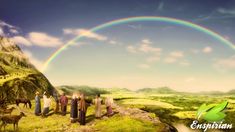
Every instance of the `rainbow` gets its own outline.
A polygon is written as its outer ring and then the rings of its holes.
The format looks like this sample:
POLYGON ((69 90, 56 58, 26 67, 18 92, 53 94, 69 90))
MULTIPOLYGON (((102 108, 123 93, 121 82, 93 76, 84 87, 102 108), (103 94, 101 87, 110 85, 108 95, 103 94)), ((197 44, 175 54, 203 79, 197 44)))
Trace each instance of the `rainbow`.
MULTIPOLYGON (((89 30, 89 31, 93 32, 113 26, 122 24, 127 23, 141 21, 158 21, 163 22, 170 23, 183 26, 188 27, 193 29, 204 33, 218 40, 224 44, 235 50, 235 47, 233 43, 226 39, 222 36, 215 32, 205 27, 195 24, 191 22, 174 18, 165 17, 157 16, 140 16, 136 17, 133 17, 123 18, 111 21, 105 23, 94 27, 89 30)), ((84 37, 84 35, 80 35, 69 41, 64 45, 59 48, 46 60, 43 66, 43 70, 41 71, 44 71, 52 61, 54 59, 64 50, 69 46, 73 44, 83 37, 84 37)))

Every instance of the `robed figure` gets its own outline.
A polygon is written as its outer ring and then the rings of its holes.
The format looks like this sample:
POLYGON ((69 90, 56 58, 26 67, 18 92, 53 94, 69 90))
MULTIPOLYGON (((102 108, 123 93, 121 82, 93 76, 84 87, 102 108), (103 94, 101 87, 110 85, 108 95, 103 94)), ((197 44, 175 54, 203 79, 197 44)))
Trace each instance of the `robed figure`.
POLYGON ((72 123, 77 121, 78 117, 78 97, 75 93, 72 97, 71 102, 70 116, 71 120, 72 123))
POLYGON ((95 101, 94 99, 95 109, 95 116, 96 118, 100 118, 101 116, 101 108, 102 98, 101 100, 100 95, 99 93, 96 97, 95 101))
POLYGON ((85 98, 83 94, 82 93, 81 98, 79 102, 79 119, 80 125, 85 125, 86 121, 86 116, 87 106, 88 106, 85 100, 85 98))
POLYGON ((35 101, 35 115, 39 116, 41 113, 41 103, 39 95, 39 92, 36 92, 35 101))

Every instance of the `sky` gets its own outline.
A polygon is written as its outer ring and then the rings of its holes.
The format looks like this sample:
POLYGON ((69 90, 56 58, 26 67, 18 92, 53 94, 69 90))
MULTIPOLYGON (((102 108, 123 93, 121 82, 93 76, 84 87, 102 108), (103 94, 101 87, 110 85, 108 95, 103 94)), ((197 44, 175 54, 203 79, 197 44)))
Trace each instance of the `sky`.
POLYGON ((0 35, 9 37, 19 45, 30 60, 39 70, 43 69, 45 61, 56 51, 61 47, 77 36, 84 35, 84 37, 68 47, 52 60, 43 72, 53 85, 87 85, 91 86, 112 88, 116 87, 127 88, 134 90, 141 88, 152 87, 161 87, 166 86, 179 91, 189 91, 193 92, 204 91, 227 91, 235 88, 235 51, 217 39, 204 33, 191 28, 170 23, 155 21, 138 21, 111 26, 94 32, 89 30, 98 25, 111 21, 123 18, 141 16, 157 16, 168 17, 191 22, 209 29, 217 33, 234 44, 235 42, 234 36, 235 32, 235 1, 231 0, 165 0, 92 0, 42 0, 38 1, 26 0, 0 0, 0 35))

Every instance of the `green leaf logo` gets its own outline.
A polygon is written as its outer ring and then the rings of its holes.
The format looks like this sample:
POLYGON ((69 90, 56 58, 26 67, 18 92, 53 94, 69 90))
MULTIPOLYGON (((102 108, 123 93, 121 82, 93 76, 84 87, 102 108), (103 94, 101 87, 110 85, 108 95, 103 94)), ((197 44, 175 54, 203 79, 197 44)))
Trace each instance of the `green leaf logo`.
POLYGON ((228 103, 229 102, 226 101, 222 102, 223 103, 217 105, 211 104, 210 105, 202 104, 199 108, 196 115, 197 115, 197 118, 199 121, 200 117, 201 117, 207 121, 210 122, 216 122, 220 121, 224 119, 226 115, 224 115, 226 114, 222 111, 227 107, 228 103))

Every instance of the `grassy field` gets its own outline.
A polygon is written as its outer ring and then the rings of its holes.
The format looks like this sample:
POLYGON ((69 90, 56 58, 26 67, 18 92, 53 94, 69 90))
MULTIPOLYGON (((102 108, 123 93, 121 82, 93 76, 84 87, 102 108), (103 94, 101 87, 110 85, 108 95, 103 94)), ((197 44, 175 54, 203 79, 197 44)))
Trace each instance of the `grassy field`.
MULTIPOLYGON (((80 126, 79 123, 70 123, 70 117, 69 113, 70 109, 70 106, 68 106, 68 113, 65 117, 59 114, 53 114, 49 116, 45 118, 43 118, 40 116, 35 116, 34 113, 34 101, 31 101, 33 105, 31 109, 27 108, 23 108, 23 104, 20 105, 20 107, 16 107, 16 105, 11 105, 8 107, 14 107, 18 108, 14 110, 12 114, 18 115, 20 111, 22 111, 28 116, 26 117, 22 117, 22 118, 19 123, 19 131, 22 132, 31 131, 42 132, 59 131, 63 132, 64 131, 89 131, 100 131, 104 132, 117 131, 117 132, 122 131, 130 131, 128 132, 137 131, 156 131, 156 130, 158 126, 153 125, 151 122, 135 119, 128 116, 121 116, 117 114, 111 117, 103 119, 95 119, 94 114, 94 106, 92 106, 88 107, 87 116, 86 121, 87 119, 87 123, 86 126, 80 126)), ((13 131, 13 125, 9 124, 6 128, 6 131, 13 131)), ((105 114, 106 111, 105 106, 102 106, 102 114, 105 114)), ((51 108, 55 108, 55 103, 53 103, 51 108)), ((49 112, 53 113, 53 111, 49 112)))
MULTIPOLYGON (((108 94, 103 94, 102 98, 109 96, 113 97, 118 105, 125 107, 134 108, 138 108, 153 114, 157 117, 163 122, 171 125, 176 127, 180 131, 192 131, 188 126, 196 119, 196 112, 199 106, 204 103, 211 104, 215 103, 219 103, 225 100, 229 101, 229 104, 225 112, 227 116, 226 115, 225 122, 228 123, 235 123, 235 96, 233 95, 214 96, 210 95, 176 94, 152 94, 138 93, 127 91, 115 92, 108 94)), ((87 113, 87 126, 81 126, 77 123, 70 123, 70 119, 69 114, 62 116, 58 114, 53 114, 45 118, 40 117, 34 115, 34 101, 32 101, 33 106, 32 109, 27 108, 23 108, 22 105, 13 112, 13 114, 19 114, 19 111, 22 111, 26 113, 27 117, 23 117, 20 121, 19 126, 19 130, 23 132, 28 131, 37 131, 41 132, 48 131, 98 131, 113 132, 126 131, 130 132, 135 131, 147 131, 149 132, 158 130, 158 126, 157 126, 150 122, 136 119, 128 116, 121 116, 117 114, 109 118, 105 118, 100 120, 94 118, 94 106, 89 106, 87 113)), ((13 126, 8 124, 7 131, 13 131, 13 126)), ((103 106, 102 113, 105 114, 105 106, 103 106)), ((51 108, 55 108, 55 104, 53 103, 51 108)), ((68 111, 70 110, 70 106, 68 106, 68 111)), ((235 131, 234 128, 230 132, 235 131)))
MULTIPOLYGON (((187 129, 187 131, 191 129, 187 126, 190 126, 191 122, 196 119, 196 112, 199 106, 204 103, 209 104, 216 104, 220 103, 226 99, 229 103, 225 112, 227 116, 225 118, 225 122, 234 124, 235 122, 235 96, 233 95, 206 95, 184 94, 148 94, 142 94, 145 96, 139 96, 139 92, 138 94, 133 93, 131 96, 124 96, 115 98, 120 105, 124 105, 128 107, 135 107, 150 112, 155 113, 157 117, 159 117, 161 121, 172 125, 176 127, 178 127, 180 123, 181 127, 181 128, 178 128, 178 130, 182 128, 183 125, 184 126, 183 130, 187 129)), ((231 131, 235 131, 235 127, 231 131)), ((113 95, 113 97, 116 97, 116 95, 113 95)))

